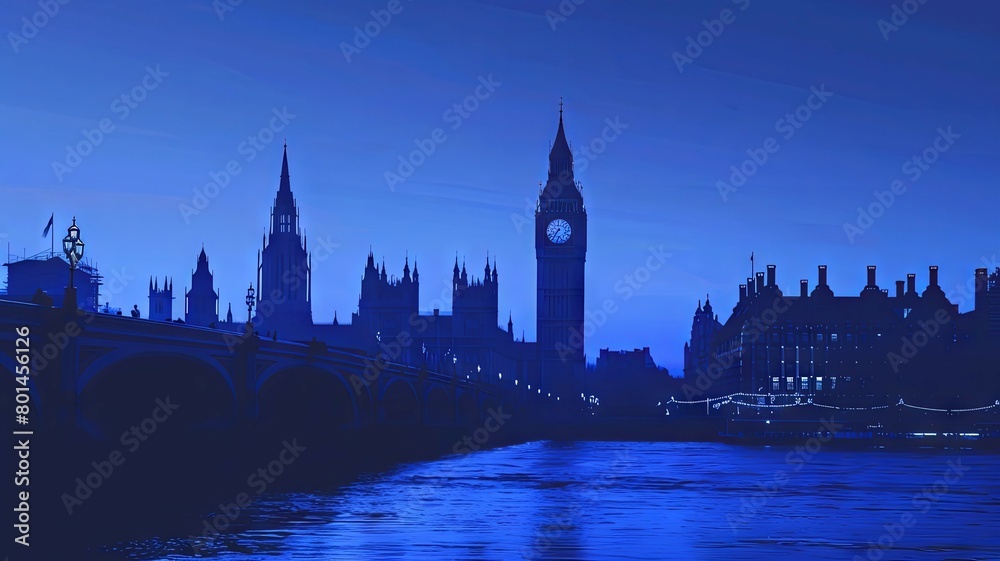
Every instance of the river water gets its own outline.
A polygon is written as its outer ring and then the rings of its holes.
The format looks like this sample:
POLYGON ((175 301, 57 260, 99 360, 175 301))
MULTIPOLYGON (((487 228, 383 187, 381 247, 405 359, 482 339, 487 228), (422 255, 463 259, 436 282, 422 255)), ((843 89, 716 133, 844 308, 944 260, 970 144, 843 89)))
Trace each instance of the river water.
POLYGON ((263 495, 234 520, 229 533, 200 542, 177 536, 115 546, 103 554, 120 559, 196 559, 195 545, 203 557, 238 560, 442 560, 637 560, 696 559, 700 560, 851 559, 891 560, 1000 559, 1000 456, 956 450, 864 451, 829 449, 814 441, 799 453, 792 447, 750 447, 705 443, 536 442, 402 466, 366 477, 330 493, 263 495))

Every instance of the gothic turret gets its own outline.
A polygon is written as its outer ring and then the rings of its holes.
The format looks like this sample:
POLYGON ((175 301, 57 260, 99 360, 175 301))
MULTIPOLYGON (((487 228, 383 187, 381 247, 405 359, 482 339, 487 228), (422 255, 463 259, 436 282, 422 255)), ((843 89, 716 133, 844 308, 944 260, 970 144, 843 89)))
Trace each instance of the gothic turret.
POLYGON ((218 302, 219 296, 214 287, 213 275, 209 268, 207 255, 203 247, 197 259, 196 268, 192 274, 191 290, 185 293, 185 323, 193 325, 208 326, 218 321, 218 302))
POLYGON ((153 279, 152 276, 150 280, 148 301, 149 307, 147 316, 150 320, 161 321, 172 319, 172 281, 165 277, 162 291, 159 287, 158 279, 153 279))
POLYGON ((311 261, 300 232, 298 207, 291 189, 287 145, 284 145, 279 185, 273 204, 270 229, 261 252, 258 273, 257 309, 270 311, 265 318, 260 311, 255 323, 260 329, 270 331, 281 331, 283 336, 292 339, 306 335, 311 329, 311 261))

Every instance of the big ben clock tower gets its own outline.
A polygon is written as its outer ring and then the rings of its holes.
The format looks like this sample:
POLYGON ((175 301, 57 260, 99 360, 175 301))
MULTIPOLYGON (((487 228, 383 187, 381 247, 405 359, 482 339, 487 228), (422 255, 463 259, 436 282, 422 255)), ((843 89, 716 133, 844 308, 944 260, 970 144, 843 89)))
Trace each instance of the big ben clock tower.
POLYGON ((537 269, 537 345, 541 378, 541 389, 564 401, 576 399, 581 390, 585 370, 584 347, 584 304, 585 266, 587 243, 587 218, 580 186, 574 178, 572 153, 564 133, 562 103, 557 134, 549 155, 548 179, 540 193, 535 215, 535 238, 537 269))

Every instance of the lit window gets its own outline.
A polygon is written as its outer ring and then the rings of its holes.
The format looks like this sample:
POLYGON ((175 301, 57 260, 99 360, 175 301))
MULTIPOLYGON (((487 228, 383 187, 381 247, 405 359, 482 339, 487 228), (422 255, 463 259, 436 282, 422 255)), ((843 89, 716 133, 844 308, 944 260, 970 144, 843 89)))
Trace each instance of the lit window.
POLYGON ((803 377, 802 379, 801 377, 801 390, 805 390, 804 391, 809 389, 809 380, 807 377, 803 377))
POLYGON ((833 343, 837 343, 838 341, 838 334, 836 333, 832 333, 830 336, 830 342, 833 343))
POLYGON ((835 389, 836 387, 836 382, 837 378, 835 377, 831 377, 830 380, 830 387, 831 389, 835 389))
POLYGON ((786 391, 793 391, 794 389, 794 378, 792 377, 787 377, 786 380, 786 391))
POLYGON ((773 377, 772 380, 772 391, 776 391, 775 392, 779 391, 780 387, 780 378, 778 377, 773 377))
POLYGON ((815 390, 820 391, 824 388, 822 388, 822 384, 823 378, 821 377, 816 377, 816 386, 815 390))
POLYGON ((816 337, 817 342, 823 342, 824 338, 822 333, 818 333, 817 332, 816 337))

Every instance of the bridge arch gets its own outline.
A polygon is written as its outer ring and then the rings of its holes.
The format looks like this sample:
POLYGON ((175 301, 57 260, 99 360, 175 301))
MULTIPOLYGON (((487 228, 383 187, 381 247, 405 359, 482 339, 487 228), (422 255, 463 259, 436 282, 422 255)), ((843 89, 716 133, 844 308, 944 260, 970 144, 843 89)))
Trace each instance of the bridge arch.
POLYGON ((481 420, 480 410, 476 402, 475 396, 469 391, 461 391, 458 400, 458 415, 459 421, 462 425, 471 427, 479 424, 481 420))
POLYGON ((177 352, 176 347, 141 345, 132 345, 111 351, 97 358, 80 373, 76 381, 77 407, 77 422, 83 429, 100 438, 112 436, 145 419, 162 403, 172 403, 176 409, 163 424, 173 430, 196 427, 207 428, 221 428, 230 426, 235 422, 239 409, 236 389, 231 375, 216 359, 206 354, 189 354, 177 352))
POLYGON ((277 426, 291 426, 314 429, 320 432, 357 426, 362 423, 362 406, 358 401, 363 401, 367 394, 367 389, 360 400, 345 375, 324 365, 303 361, 277 362, 260 374, 255 383, 255 391, 257 396, 258 418, 267 423, 277 426))
POLYGON ((393 424, 419 424, 421 419, 421 404, 418 398, 418 394, 410 381, 400 378, 389 380, 382 389, 379 401, 382 422, 393 424))
POLYGON ((488 395, 484 395, 481 401, 480 410, 481 418, 485 419, 491 415, 490 411, 497 411, 498 407, 499 407, 498 402, 494 396, 488 395))
POLYGON ((425 422, 430 425, 448 425, 453 424, 455 416, 455 410, 449 395, 450 388, 439 384, 432 384, 425 393, 424 400, 425 422))

